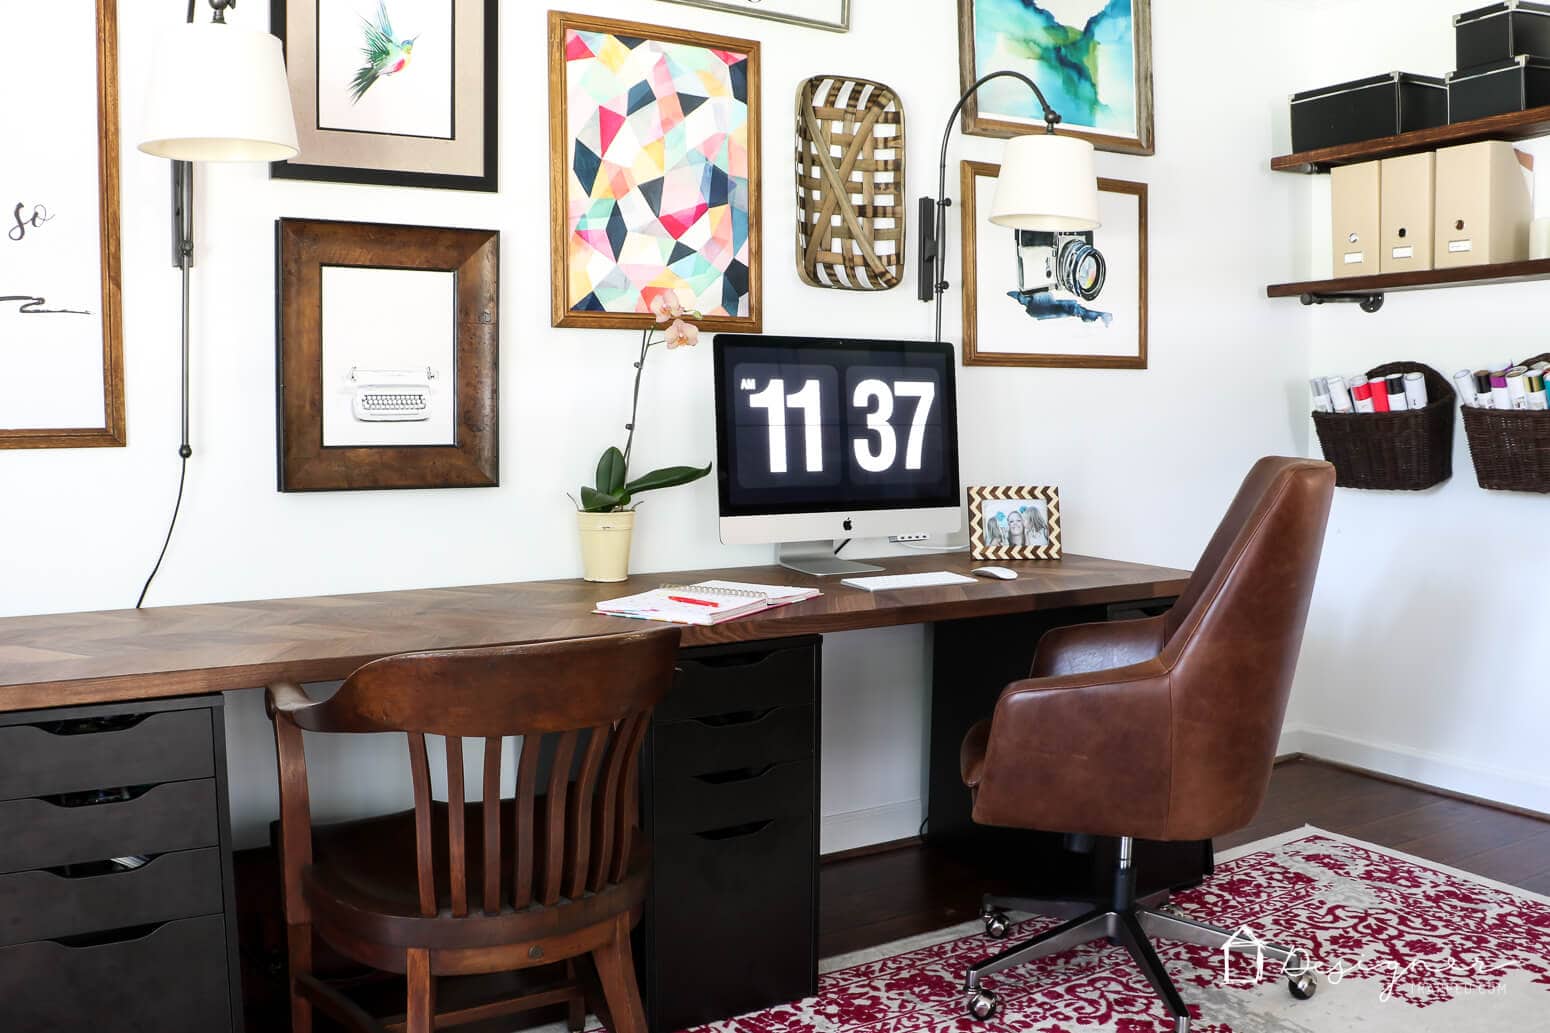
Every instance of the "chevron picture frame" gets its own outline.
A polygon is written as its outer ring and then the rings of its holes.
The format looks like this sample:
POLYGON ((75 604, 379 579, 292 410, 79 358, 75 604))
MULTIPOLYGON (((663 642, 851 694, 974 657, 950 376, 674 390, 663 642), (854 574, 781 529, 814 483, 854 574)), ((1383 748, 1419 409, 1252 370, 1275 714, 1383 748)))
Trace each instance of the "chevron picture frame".
POLYGON ((973 560, 1059 560, 1062 556, 1059 488, 1049 486, 977 486, 969 488, 970 553, 973 560))

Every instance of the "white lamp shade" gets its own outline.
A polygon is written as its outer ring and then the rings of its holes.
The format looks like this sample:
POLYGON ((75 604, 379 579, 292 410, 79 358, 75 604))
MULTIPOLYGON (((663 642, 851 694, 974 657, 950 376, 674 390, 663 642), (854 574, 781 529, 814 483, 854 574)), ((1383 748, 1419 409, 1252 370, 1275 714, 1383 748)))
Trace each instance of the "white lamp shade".
POLYGON ((993 224, 1015 229, 1054 232, 1083 232, 1101 227, 1093 144, 1080 138, 1044 133, 1014 137, 1006 145, 989 219, 993 224))
POLYGON ((274 36, 220 23, 181 24, 159 38, 145 109, 139 150, 173 160, 208 162, 268 162, 293 158, 299 151, 281 42, 274 36))

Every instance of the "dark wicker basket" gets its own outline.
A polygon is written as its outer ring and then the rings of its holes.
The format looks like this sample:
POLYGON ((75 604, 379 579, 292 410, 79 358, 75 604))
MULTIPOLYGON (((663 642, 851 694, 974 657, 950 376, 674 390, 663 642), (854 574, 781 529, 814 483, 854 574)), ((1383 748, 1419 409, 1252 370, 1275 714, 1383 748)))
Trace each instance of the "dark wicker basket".
POLYGON ((1422 372, 1430 403, 1420 411, 1361 414, 1313 413, 1313 418, 1325 456, 1337 469, 1337 486, 1358 489, 1420 491, 1434 486, 1452 477, 1452 464, 1456 393, 1451 383, 1435 370, 1419 363, 1401 362, 1376 367, 1367 374, 1374 381, 1393 373, 1422 372))
MULTIPOLYGON (((1462 410, 1469 446, 1480 487, 1489 490, 1550 493, 1550 411, 1503 411, 1464 406, 1462 410)), ((1550 352, 1524 361, 1528 366, 1539 361, 1550 361, 1550 352)))

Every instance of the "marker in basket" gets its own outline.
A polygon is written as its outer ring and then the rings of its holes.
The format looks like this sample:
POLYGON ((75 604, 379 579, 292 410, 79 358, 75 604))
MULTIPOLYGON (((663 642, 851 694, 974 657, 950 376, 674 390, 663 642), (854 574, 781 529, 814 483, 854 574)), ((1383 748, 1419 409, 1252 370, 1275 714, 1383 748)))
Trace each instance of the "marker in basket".
POLYGON ((1545 411, 1550 408, 1550 398, 1547 398, 1545 378, 1542 372, 1532 370, 1524 376, 1527 393, 1528 409, 1534 411, 1545 411))
POLYGON ((1354 408, 1353 401, 1345 380, 1340 376, 1326 378, 1326 384, 1328 388, 1334 412, 1345 414, 1351 413, 1354 408))
POLYGON ((1400 412, 1407 411, 1409 407, 1406 393, 1404 376, 1400 374, 1395 374, 1388 377, 1386 382, 1387 400, 1388 407, 1391 412, 1400 412))
POLYGON ((1324 378, 1313 378, 1310 382, 1314 411, 1321 413, 1334 413, 1334 406, 1328 383, 1324 378))
POLYGON ((1410 372, 1403 375, 1403 383, 1408 409, 1414 411, 1424 409, 1429 403, 1429 397, 1424 375, 1420 372, 1410 372))
POLYGON ((1528 370, 1520 365, 1510 370, 1506 373, 1507 384, 1511 406, 1515 410, 1527 410, 1528 404, 1525 376, 1528 370))
POLYGON ((1373 405, 1373 413, 1386 413, 1390 411, 1388 390, 1386 378, 1380 377, 1369 381, 1370 395, 1373 405))
POLYGON ((1476 407, 1476 395, 1474 377, 1472 372, 1468 370, 1459 370, 1452 376, 1458 396, 1462 405, 1476 407))
POLYGON ((1352 394, 1355 411, 1359 413, 1372 413, 1376 411, 1373 396, 1373 385, 1365 381, 1352 387, 1352 394))
POLYGON ((1513 408, 1509 386, 1506 372, 1497 372, 1490 375, 1492 407, 1498 410, 1509 411, 1513 408))

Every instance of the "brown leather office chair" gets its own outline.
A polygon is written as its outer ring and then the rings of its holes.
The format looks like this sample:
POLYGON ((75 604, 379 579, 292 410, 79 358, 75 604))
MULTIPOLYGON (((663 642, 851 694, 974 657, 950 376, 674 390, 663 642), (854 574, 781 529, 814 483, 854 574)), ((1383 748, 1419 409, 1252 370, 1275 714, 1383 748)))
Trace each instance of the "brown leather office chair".
POLYGON ((616 1033, 646 1033, 628 937, 644 898, 649 861, 638 828, 637 760, 652 708, 671 685, 679 640, 677 627, 641 633, 535 645, 407 654, 377 660, 356 670, 332 698, 315 703, 292 683, 270 685, 266 699, 276 732, 281 795, 280 847, 290 966, 293 1033, 310 1033, 314 1005, 355 1031, 381 1029, 365 1012, 312 972, 313 935, 357 963, 407 976, 407 1014, 389 1025, 413 1033, 568 1002, 572 1029, 579 1030, 586 1011, 572 960, 590 954, 616 1033), (337 733, 407 732, 414 810, 330 827, 311 825, 303 731, 337 733), (566 980, 522 997, 437 1013, 436 977, 511 971, 566 962, 566 980), (465 804, 462 737, 484 739, 483 802, 465 804), (446 736, 448 805, 432 802, 425 735, 446 736), (501 799, 502 747, 505 736, 521 736, 513 799, 501 799))
MULTIPOLYGON (((1235 942, 1232 932, 1152 909, 1162 898, 1136 899, 1132 840, 1199 841, 1241 829, 1253 819, 1264 797, 1295 670, 1332 499, 1336 472, 1328 463, 1267 457, 1251 470, 1175 607, 1157 618, 1053 629, 1038 644, 1031 677, 1005 688, 990 719, 971 728, 961 748, 962 778, 973 794, 973 820, 983 824, 1120 839, 1112 899, 1101 906, 1023 898, 986 898, 985 917, 989 934, 1005 933, 1004 908, 1075 918, 968 970, 967 1009, 975 1018, 988 1019, 997 1008, 996 995, 980 984, 984 976, 1106 936, 1125 945, 1173 1016, 1178 1033, 1189 1030, 1189 1013, 1147 937, 1153 935, 1221 949, 1235 942)), ((1287 968, 1293 994, 1306 998, 1315 987, 1292 951, 1270 945, 1264 952, 1287 968)))

